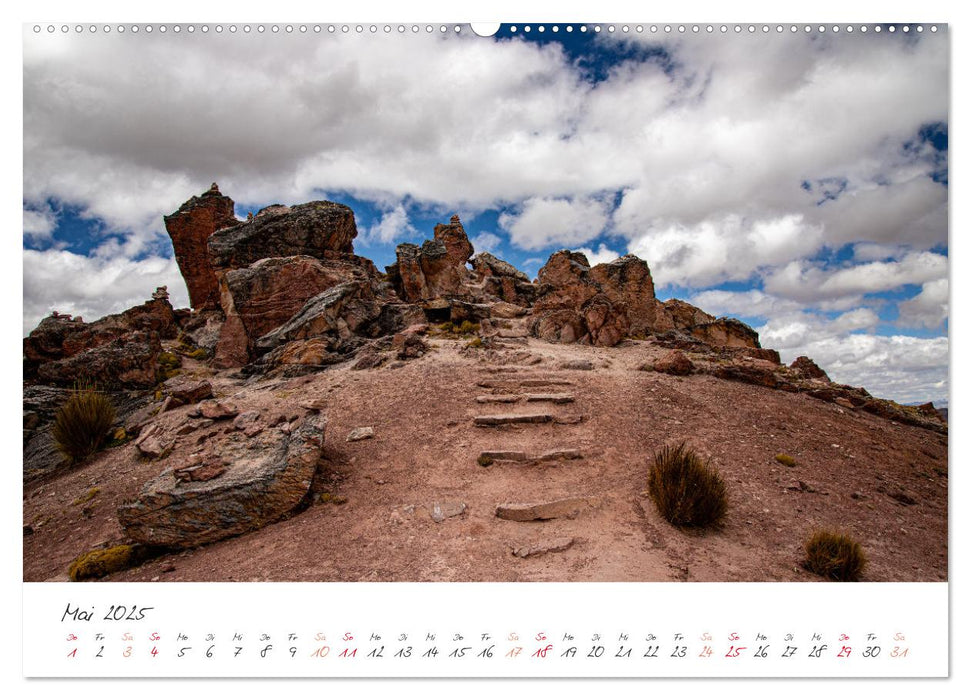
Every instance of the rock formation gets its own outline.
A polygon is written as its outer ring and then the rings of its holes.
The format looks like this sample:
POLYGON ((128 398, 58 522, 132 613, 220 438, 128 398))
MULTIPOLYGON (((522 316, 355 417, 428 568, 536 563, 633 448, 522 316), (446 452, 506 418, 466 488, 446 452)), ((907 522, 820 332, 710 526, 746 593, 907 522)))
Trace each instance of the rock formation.
POLYGON ((196 309, 216 309, 219 305, 218 288, 208 249, 208 239, 215 231, 238 224, 234 214, 234 201, 220 194, 217 184, 213 183, 210 189, 201 195, 192 197, 171 215, 164 217, 165 227, 172 241, 176 259, 188 289, 191 306, 196 309))
POLYGON ((427 302, 454 296, 466 296, 468 292, 464 288, 470 278, 466 265, 474 251, 473 247, 466 234, 458 216, 453 215, 449 224, 439 224, 435 226, 432 240, 427 240, 420 246, 406 243, 398 245, 396 250, 397 262, 386 268, 389 280, 400 298, 407 302, 427 302))

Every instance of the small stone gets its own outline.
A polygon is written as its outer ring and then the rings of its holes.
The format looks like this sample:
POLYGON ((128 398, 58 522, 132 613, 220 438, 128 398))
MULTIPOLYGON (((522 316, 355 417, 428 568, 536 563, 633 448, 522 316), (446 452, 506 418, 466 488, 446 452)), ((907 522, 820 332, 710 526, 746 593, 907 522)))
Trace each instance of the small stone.
POLYGON ((466 504, 459 502, 443 502, 431 504, 431 519, 437 523, 442 523, 445 519, 462 515, 466 509, 466 504))
POLYGON ((862 492, 856 491, 851 494, 851 498, 855 500, 861 500, 866 498, 866 497, 862 492))
POLYGON ((251 437, 262 431, 262 426, 259 425, 260 411, 256 410, 249 410, 241 413, 236 416, 233 421, 233 427, 237 430, 243 431, 247 437, 251 437))
POLYGON ((159 413, 164 413, 174 409, 183 405, 182 401, 170 395, 165 398, 159 410, 159 413))
POLYGON ((189 421, 184 422, 176 430, 176 435, 182 436, 189 434, 199 428, 200 426, 189 421))
POLYGON ((153 459, 162 457, 169 452, 174 445, 174 440, 166 438, 163 430, 158 423, 153 423, 142 430, 135 442, 136 447, 142 456, 153 459))
POLYGON ((210 399, 213 395, 211 383, 207 380, 192 381, 181 377, 166 382, 164 388, 168 395, 184 404, 194 404, 205 399, 210 399))
POLYGON ((305 409, 314 412, 320 412, 327 409, 327 402, 325 398, 321 397, 316 397, 301 402, 300 406, 305 409))
POLYGON ((198 404, 199 409, 203 417, 215 420, 231 418, 236 416, 239 412, 238 408, 231 402, 213 399, 209 399, 198 404))
POLYGON ((527 545, 516 548, 512 551, 513 555, 519 557, 524 558, 549 553, 561 552, 571 547, 574 543, 574 538, 570 537, 563 537, 531 545, 527 545))
POLYGON ((33 534, 34 533, 34 529, 31 525, 27 524, 29 525, 23 525, 23 536, 28 536, 33 534))
POLYGON ((347 442, 354 442, 372 438, 374 437, 374 428, 369 426, 365 427, 358 427, 351 430, 346 439, 347 442))

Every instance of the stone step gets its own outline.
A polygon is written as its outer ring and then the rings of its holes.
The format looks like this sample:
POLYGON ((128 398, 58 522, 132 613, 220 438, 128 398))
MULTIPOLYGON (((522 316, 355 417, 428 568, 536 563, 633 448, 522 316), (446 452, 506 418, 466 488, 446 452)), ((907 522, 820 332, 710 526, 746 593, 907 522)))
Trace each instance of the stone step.
POLYGON ((567 394, 561 393, 559 394, 527 394, 525 398, 527 402, 548 402, 556 404, 565 404, 574 402, 575 398, 572 394, 567 394))
POLYGON ((575 543, 574 538, 570 537, 562 537, 546 541, 517 547, 512 550, 512 554, 517 557, 524 558, 550 553, 562 552, 571 547, 575 543))
POLYGON ((494 394, 492 395, 481 395, 476 397, 476 402, 484 404, 495 403, 515 403, 521 400, 523 397, 519 395, 509 394, 494 394))
POLYGON ((495 512, 497 518, 519 522, 525 522, 537 520, 548 520, 562 517, 571 518, 576 517, 582 510, 599 506, 601 500, 597 497, 572 497, 548 502, 528 504, 516 503, 510 503, 497 505, 495 512))
POLYGON ((492 415, 478 416, 474 417, 474 425, 482 427, 486 427, 499 426, 513 424, 536 424, 553 422, 554 418, 551 414, 541 413, 535 414, 505 415, 492 415))
POLYGON ((519 386, 526 387, 564 386, 571 386, 575 383, 569 380, 557 379, 523 379, 518 382, 519 386))
POLYGON ((546 451, 532 456, 522 451, 494 450, 482 451, 478 459, 479 463, 486 466, 496 461, 507 461, 536 463, 552 461, 571 460, 582 459, 582 454, 579 449, 569 448, 546 451))

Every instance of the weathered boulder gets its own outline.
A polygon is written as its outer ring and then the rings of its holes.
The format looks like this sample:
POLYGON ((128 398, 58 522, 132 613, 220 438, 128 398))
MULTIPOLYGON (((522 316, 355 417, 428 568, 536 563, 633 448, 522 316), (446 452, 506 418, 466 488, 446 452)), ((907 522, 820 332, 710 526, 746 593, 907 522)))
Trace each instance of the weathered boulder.
POLYGON ((466 266, 474 250, 458 217, 453 215, 449 224, 439 224, 435 226, 433 239, 424 241, 421 246, 405 243, 396 247, 397 262, 386 268, 389 280, 400 298, 407 302, 422 302, 446 297, 467 295, 468 291, 465 286, 472 276, 466 266))
POLYGON ((684 301, 677 299, 671 299, 662 303, 664 314, 669 318, 672 329, 684 331, 689 331, 693 326, 714 322, 715 317, 684 301))
POLYGON ((208 249, 211 262, 218 275, 218 271, 247 267, 258 261, 269 258, 303 255, 319 258, 329 257, 333 254, 353 254, 353 240, 357 234, 353 211, 345 205, 327 201, 314 201, 290 207, 275 205, 262 209, 252 219, 218 231, 208 238, 208 249))
POLYGON ((277 520, 295 509, 308 494, 324 440, 326 418, 321 414, 310 414, 287 436, 281 433, 281 439, 274 447, 251 451, 245 441, 223 443, 220 454, 227 471, 205 481, 187 481, 176 478, 175 469, 168 469, 147 483, 135 501, 119 506, 118 517, 126 536, 137 542, 149 545, 177 548, 195 547, 258 529, 277 520))
POLYGON ((213 396, 212 384, 207 380, 203 379, 194 380, 186 378, 182 376, 178 376, 165 382, 163 386, 163 391, 169 396, 179 401, 183 404, 194 404, 213 396))
POLYGON ((188 289, 191 307, 198 309, 218 309, 219 295, 217 281, 209 256, 208 239, 216 231, 239 223, 234 214, 234 201, 220 194, 217 184, 213 183, 211 188, 200 196, 191 198, 176 211, 163 219, 174 249, 177 262, 188 289))
POLYGON ((694 365, 688 357, 680 350, 675 349, 668 351, 653 363, 653 371, 679 376, 683 376, 691 374, 694 370, 694 365))

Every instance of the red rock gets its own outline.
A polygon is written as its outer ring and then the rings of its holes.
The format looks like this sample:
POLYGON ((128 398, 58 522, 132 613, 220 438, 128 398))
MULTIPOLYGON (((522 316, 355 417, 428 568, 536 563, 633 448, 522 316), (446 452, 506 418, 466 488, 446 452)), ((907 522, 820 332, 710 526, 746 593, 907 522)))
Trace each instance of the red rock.
POLYGON ((337 255, 353 255, 353 240, 357 234, 353 211, 345 205, 327 201, 314 201, 290 207, 275 205, 263 209, 250 221, 237 223, 231 227, 222 229, 208 239, 208 252, 213 269, 217 271, 244 268, 268 258, 299 256, 309 256, 322 259, 337 255))
POLYGON ((818 367, 814 361, 805 356, 800 356, 791 363, 790 368, 796 371, 798 374, 807 379, 822 379, 829 382, 829 378, 825 371, 818 367))
POLYGON ((655 371, 673 375, 682 376, 690 374, 694 371, 694 365, 691 361, 684 353, 679 350, 670 350, 653 363, 653 368, 655 371))
POLYGON ((407 302, 423 302, 450 296, 468 296, 469 291, 465 286, 471 277, 466 265, 474 250, 457 216, 453 216, 450 224, 436 224, 433 239, 425 241, 420 247, 413 244, 400 244, 396 250, 397 262, 387 268, 388 277, 399 297, 407 302))
POLYGON ((164 218, 166 229, 172 241, 176 259, 189 292, 191 306, 197 309, 218 307, 219 298, 217 280, 209 257, 208 239, 216 231, 239 223, 235 217, 233 200, 220 194, 214 182, 209 191, 184 203, 176 212, 164 218))

